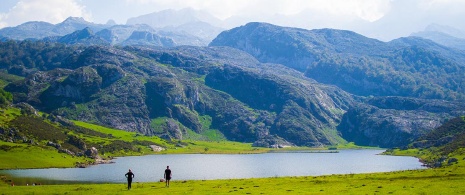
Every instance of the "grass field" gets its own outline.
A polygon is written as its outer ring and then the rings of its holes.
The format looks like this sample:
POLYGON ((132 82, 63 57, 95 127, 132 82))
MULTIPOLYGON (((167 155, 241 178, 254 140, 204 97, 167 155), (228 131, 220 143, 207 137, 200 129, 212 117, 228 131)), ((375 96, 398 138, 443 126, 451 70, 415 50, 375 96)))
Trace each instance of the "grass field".
MULTIPOLYGON (((417 194, 421 195, 434 194, 465 194, 465 165, 461 160, 459 163, 443 168, 405 171, 383 173, 361 174, 333 175, 313 177, 292 177, 270 178, 244 179, 222 180, 202 180, 172 181, 170 188, 165 188, 163 183, 138 183, 136 180, 131 190, 127 190, 125 184, 84 184, 28 186, 9 186, 3 183, 0 187, 0 194, 410 194, 417 194)), ((456 158, 463 159, 465 156, 461 155, 456 158)))
POLYGON ((48 168, 57 167, 55 168, 74 167, 76 164, 76 162, 83 162, 91 159, 87 159, 82 157, 74 157, 61 153, 59 153, 55 150, 51 148, 45 147, 29 146, 31 145, 13 143, 0 141, 0 146, 3 148, 0 151, 0 169, 10 169, 27 168, 48 168))

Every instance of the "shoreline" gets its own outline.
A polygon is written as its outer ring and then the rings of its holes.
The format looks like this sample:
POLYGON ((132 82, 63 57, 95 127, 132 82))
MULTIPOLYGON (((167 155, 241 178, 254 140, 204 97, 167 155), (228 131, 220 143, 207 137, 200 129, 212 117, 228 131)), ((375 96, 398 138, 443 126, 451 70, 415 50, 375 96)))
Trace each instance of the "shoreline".
POLYGON ((4 184, 0 184, 0 189, 3 194, 50 194, 50 192, 57 194, 172 194, 238 194, 236 193, 245 194, 459 194, 465 192, 465 188, 463 185, 465 178, 465 174, 450 174, 449 172, 453 170, 463 173, 464 171, 463 163, 439 169, 429 169, 401 171, 378 173, 344 174, 338 174, 315 176, 276 177, 262 178, 238 179, 208 180, 173 180, 170 187, 166 188, 164 183, 156 181, 152 182, 133 182, 133 188, 128 191, 126 183, 80 184, 71 184, 30 186, 11 186, 4 184))
MULTIPOLYGON (((250 152, 246 151, 234 153, 226 152, 215 152, 201 153, 195 152, 189 153, 191 152, 179 153, 159 153, 141 154, 118 156, 107 156, 111 159, 100 158, 100 160, 94 159, 95 161, 89 164, 83 163, 77 163, 73 166, 53 167, 34 167, 26 168, 28 167, 22 168, 0 168, 0 171, 11 170, 39 169, 66 168, 86 168, 90 166, 94 166, 102 164, 107 164, 116 163, 111 160, 113 160, 122 157, 146 156, 151 155, 173 155, 196 154, 203 154, 210 155, 208 154, 216 155, 214 154, 236 155, 241 154, 245 155, 252 154, 256 154, 279 153, 340 153, 341 150, 387 150, 380 148, 360 147, 362 148, 356 147, 358 148, 345 148, 334 150, 324 149, 318 148, 312 149, 314 148, 304 149, 299 148, 297 149, 291 148, 278 150, 272 149, 266 151, 254 152, 250 152)), ((397 156, 391 154, 382 154, 386 155, 397 156)), ((418 158, 414 156, 410 157, 418 158)))
MULTIPOLYGON (((9 178, 15 180, 31 181, 32 180, 41 181, 41 183, 54 184, 91 184, 114 183, 120 183, 123 181, 112 179, 100 179, 91 177, 87 178, 75 177, 61 177, 59 176, 49 177, 42 174, 34 174, 34 172, 28 173, 27 170, 17 172, 13 171, 8 173, 9 170, 4 170, 0 175, 5 175, 9 178), (13 175, 24 175, 25 177, 18 176, 16 177, 13 175), (28 174, 32 177, 27 177, 28 174), (39 178, 41 177, 47 177, 45 178, 39 178)), ((365 170, 361 169, 353 170, 349 172, 345 171, 330 171, 333 169, 328 169, 328 171, 324 171, 310 172, 310 174, 306 171, 295 174, 281 174, 277 173, 277 175, 271 174, 257 175, 250 177, 244 175, 237 177, 238 175, 232 177, 228 176, 224 177, 209 177, 205 178, 201 177, 181 177, 177 180, 172 181, 193 180, 218 180, 241 179, 257 179, 262 178, 285 177, 318 177, 327 175, 338 174, 346 175, 347 174, 362 174, 369 173, 365 170)), ((401 171, 412 170, 418 170, 425 169, 417 166, 409 168, 407 167, 402 168, 400 167, 396 170, 383 169, 373 170, 373 173, 381 173, 401 171)), ((340 151, 309 151, 306 150, 302 151, 288 151, 270 152, 270 154, 274 154, 283 153, 332 153, 336 154, 340 151)), ((74 168, 74 170, 64 171, 56 170, 52 170, 52 172, 66 174, 70 172, 80 171, 74 168)), ((157 179, 153 180, 144 176, 143 176, 140 182, 144 183, 149 182, 157 181, 157 179)), ((370 149, 369 154, 378 155, 376 151, 383 151, 376 149, 370 149)), ((65 168, 44 168, 47 169, 67 169, 65 168)), ((19 182, 23 184, 30 183, 32 182, 19 182)), ((122 161, 134 160, 133 158, 122 161)), ((44 170, 41 170, 37 173, 44 172, 44 170)), ((204 158, 199 156, 195 158, 204 158)), ((266 159, 271 157, 265 156, 266 159)), ((357 151, 361 149, 353 149, 357 151)), ((307 157, 313 158, 311 155, 307 157)), ((250 157, 254 159, 258 157, 250 157)), ((119 162, 111 162, 115 164, 119 162)), ((227 155, 234 155, 232 154, 224 154, 227 155)), ((46 169, 45 172, 49 172, 46 169)), ((114 179, 114 176, 110 177, 114 179)))

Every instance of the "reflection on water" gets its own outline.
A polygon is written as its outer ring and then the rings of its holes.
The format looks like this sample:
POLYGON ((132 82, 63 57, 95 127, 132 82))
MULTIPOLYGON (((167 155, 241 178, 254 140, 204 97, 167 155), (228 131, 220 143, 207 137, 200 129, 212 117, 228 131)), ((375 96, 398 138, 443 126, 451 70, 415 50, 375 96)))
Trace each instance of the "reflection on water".
POLYGON ((115 163, 98 165, 85 168, 66 168, 15 170, 8 170, 0 171, 0 174, 8 175, 23 184, 38 182, 43 184, 66 183, 122 183, 126 181, 124 175, 130 168, 135 174, 134 182, 150 182, 159 181, 163 176, 164 170, 168 164, 173 172, 173 180, 191 180, 249 178, 284 176, 311 176, 335 174, 363 173, 418 169, 424 168, 417 158, 396 156, 378 155, 383 150, 342 150, 338 153, 277 153, 255 154, 192 154, 158 155, 123 157, 115 159, 115 163), (17 178, 23 178, 23 182, 16 179, 17 178))

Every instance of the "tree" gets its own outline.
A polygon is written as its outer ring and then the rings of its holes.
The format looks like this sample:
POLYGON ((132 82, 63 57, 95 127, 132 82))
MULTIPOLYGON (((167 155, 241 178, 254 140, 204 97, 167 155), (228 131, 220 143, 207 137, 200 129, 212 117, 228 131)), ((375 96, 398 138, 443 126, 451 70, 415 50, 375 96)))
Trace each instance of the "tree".
POLYGON ((12 102, 13 98, 12 94, 3 90, 4 89, 0 89, 0 107, 4 108, 4 107, 8 106, 9 103, 12 102))

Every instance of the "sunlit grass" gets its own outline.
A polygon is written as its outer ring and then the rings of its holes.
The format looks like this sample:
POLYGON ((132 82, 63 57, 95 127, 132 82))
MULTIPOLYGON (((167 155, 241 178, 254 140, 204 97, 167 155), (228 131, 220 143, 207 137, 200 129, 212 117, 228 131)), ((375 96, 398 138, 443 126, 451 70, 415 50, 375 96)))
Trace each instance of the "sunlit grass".
MULTIPOLYGON (((111 134, 115 139, 131 142, 135 140, 144 140, 151 141, 157 143, 161 146, 166 147, 166 150, 152 154, 168 154, 191 153, 207 153, 211 154, 216 153, 262 153, 271 150, 267 148, 262 148, 252 147, 252 143, 244 143, 221 140, 223 141, 210 141, 188 140, 182 140, 181 144, 177 144, 177 142, 169 143, 164 140, 159 138, 155 136, 151 137, 142 135, 137 133, 124 131, 100 126, 79 121, 73 121, 76 125, 94 130, 103 133, 107 134, 111 134)), ((93 138, 93 140, 89 138, 89 141, 95 141, 93 142, 103 141, 103 138, 93 138)), ((212 134, 215 132, 207 132, 212 134)))
POLYGON ((58 153, 57 150, 47 147, 42 147, 23 144, 19 144, 1 141, 0 140, 0 145, 3 149, 7 147, 10 149, 6 150, 0 150, 0 169, 5 169, 32 168, 72 167, 74 167, 77 162, 84 162, 91 159, 87 159, 80 157, 75 157, 62 153, 58 153))
POLYGON ((16 108, 12 108, 4 109, 0 108, 0 125, 3 125, 12 120, 18 116, 21 115, 20 109, 16 108))

